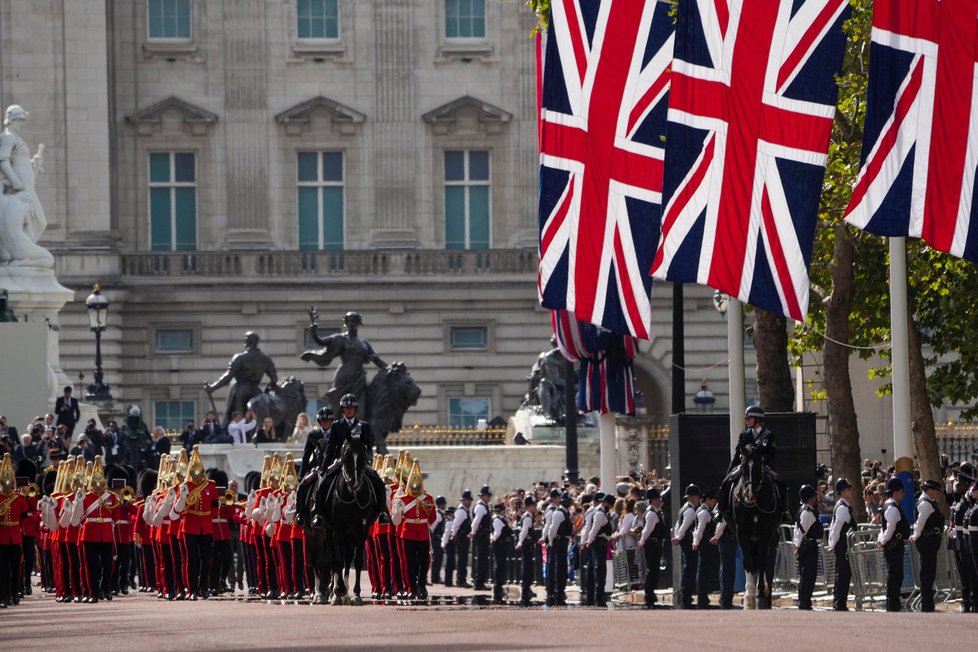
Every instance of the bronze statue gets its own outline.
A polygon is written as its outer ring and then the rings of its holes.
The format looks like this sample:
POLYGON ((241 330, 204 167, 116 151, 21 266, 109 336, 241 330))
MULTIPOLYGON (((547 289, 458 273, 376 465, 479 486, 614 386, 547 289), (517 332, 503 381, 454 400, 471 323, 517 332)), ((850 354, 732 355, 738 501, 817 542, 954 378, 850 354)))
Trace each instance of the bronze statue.
POLYGON ((541 412, 549 419, 558 423, 563 422, 565 415, 565 359, 556 345, 556 339, 551 336, 550 343, 553 348, 540 354, 534 364, 528 377, 529 387, 521 407, 526 408, 533 408, 539 406, 541 412))
POLYGON ((234 412, 239 411, 244 413, 250 400, 261 393, 260 385, 265 374, 270 378, 269 388, 276 388, 278 379, 276 370, 271 358, 258 348, 259 336, 254 331, 248 331, 245 335, 245 351, 235 354, 229 362, 227 371, 212 384, 205 383, 204 388, 208 395, 231 382, 231 386, 228 397, 224 425, 230 422, 234 412))
POLYGON ((345 331, 321 338, 318 333, 318 310, 313 306, 308 312, 311 322, 307 328, 316 342, 325 348, 318 351, 306 351, 299 356, 306 362, 312 361, 321 367, 327 367, 334 358, 339 357, 341 361, 335 372, 331 389, 326 393, 325 397, 331 408, 338 413, 340 398, 346 394, 354 394, 360 402, 366 399, 367 378, 365 366, 369 361, 381 369, 386 368, 386 364, 373 350, 368 341, 358 338, 358 329, 362 324, 362 317, 357 312, 347 312, 344 318, 345 331))

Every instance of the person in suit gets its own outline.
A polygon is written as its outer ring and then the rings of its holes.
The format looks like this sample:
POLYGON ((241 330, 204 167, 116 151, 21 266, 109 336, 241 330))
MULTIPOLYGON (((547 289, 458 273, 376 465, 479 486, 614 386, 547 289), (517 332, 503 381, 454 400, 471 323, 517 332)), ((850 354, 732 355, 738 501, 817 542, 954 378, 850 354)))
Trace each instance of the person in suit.
POLYGON ((80 410, 78 400, 72 396, 72 386, 64 386, 64 390, 63 396, 56 398, 55 411, 57 416, 56 425, 64 425, 68 432, 68 436, 72 437, 75 426, 80 419, 80 410))

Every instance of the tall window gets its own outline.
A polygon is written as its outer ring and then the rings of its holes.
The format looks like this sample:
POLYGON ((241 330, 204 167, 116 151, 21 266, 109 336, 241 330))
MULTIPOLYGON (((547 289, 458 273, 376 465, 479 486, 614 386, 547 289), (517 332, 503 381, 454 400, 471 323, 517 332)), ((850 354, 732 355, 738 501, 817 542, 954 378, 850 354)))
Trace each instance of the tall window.
POLYGON ((489 152, 481 150, 446 151, 444 156, 445 200, 445 240, 447 249, 488 249, 490 244, 490 169, 489 152))
POLYGON ((150 208, 150 243, 152 251, 192 251, 196 249, 196 167, 195 154, 190 152, 150 153, 149 162, 150 208))
POLYGON ((338 0, 297 0, 297 30, 299 39, 336 39, 339 35, 339 23, 338 0))
POLYGON ((479 419, 484 419, 488 421, 489 417, 490 402, 488 397, 457 397, 459 398, 448 398, 449 410, 449 425, 452 427, 473 427, 478 425, 479 419))
POLYGON ((148 20, 149 38, 154 39, 191 39, 191 0, 148 0, 148 20))
POLYGON ((445 0, 445 14, 446 18, 445 33, 446 38, 485 38, 485 0, 445 0))
POLYGON ((187 421, 191 419, 195 419, 195 405, 194 401, 154 401, 154 413, 155 421, 153 425, 157 425, 162 427, 168 431, 178 431, 182 430, 187 421))
POLYGON ((342 152, 329 151, 325 152, 298 152, 298 240, 300 250, 343 250, 344 239, 344 177, 342 152))

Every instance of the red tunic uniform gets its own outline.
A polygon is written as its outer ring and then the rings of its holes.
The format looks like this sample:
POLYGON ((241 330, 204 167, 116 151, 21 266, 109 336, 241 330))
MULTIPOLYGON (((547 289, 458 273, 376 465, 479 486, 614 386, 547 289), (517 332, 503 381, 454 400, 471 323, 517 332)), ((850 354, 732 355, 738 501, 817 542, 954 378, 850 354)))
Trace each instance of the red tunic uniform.
POLYGON ((120 505, 119 499, 112 492, 105 491, 101 494, 87 493, 84 497, 82 519, 80 523, 81 532, 78 539, 81 542, 114 542, 114 521, 120 505))
POLYGON ((430 539, 430 525, 434 523, 437 513, 433 499, 430 494, 425 493, 416 498, 409 495, 397 498, 403 504, 402 519, 397 526, 397 536, 404 540, 421 541, 426 541, 430 539))
POLYGON ((0 494, 0 545, 22 545, 22 523, 28 519, 29 507, 26 497, 16 492, 8 494, 0 494))
POLYGON ((212 535, 214 541, 225 541, 230 539, 229 523, 234 517, 234 506, 222 505, 214 512, 215 516, 212 520, 212 535))
POLYGON ((218 510, 218 495, 214 481, 205 480, 203 486, 190 480, 181 489, 181 493, 186 492, 188 497, 181 518, 181 533, 197 535, 213 535, 213 519, 218 510))
POLYGON ((36 538, 39 534, 40 516, 38 505, 39 497, 25 497, 28 507, 27 519, 22 522, 22 535, 25 537, 32 537, 36 538))
POLYGON ((115 528, 116 542, 123 545, 133 543, 134 539, 134 529, 137 512, 137 508, 133 506, 131 502, 121 503, 114 516, 115 520, 114 524, 115 528))

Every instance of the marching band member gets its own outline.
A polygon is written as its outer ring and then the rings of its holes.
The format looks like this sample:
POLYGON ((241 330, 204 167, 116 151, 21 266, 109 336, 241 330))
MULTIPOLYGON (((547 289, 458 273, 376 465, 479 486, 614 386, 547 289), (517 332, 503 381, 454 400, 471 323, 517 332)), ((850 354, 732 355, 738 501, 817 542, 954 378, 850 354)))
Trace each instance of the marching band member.
POLYGON ((404 591, 409 593, 408 597, 427 599, 426 579, 430 560, 430 525, 435 521, 436 513, 434 501, 430 494, 425 492, 419 461, 414 460, 404 489, 398 493, 393 503, 392 516, 405 557, 407 576, 407 580, 404 591))
POLYGON ((218 506, 218 496, 214 482, 208 479, 199 452, 199 446, 195 445, 187 468, 188 473, 170 514, 175 514, 180 523, 179 534, 186 552, 184 563, 186 571, 186 589, 189 599, 194 601, 200 598, 207 599, 208 594, 210 559, 213 529, 212 516, 218 506))
POLYGON ((16 490, 16 482, 11 455, 5 452, 0 470, 0 608, 18 604, 20 596, 20 576, 21 564, 22 528, 23 523, 30 518, 28 514, 30 509, 26 498, 16 490))
POLYGON ((212 545, 209 563, 209 577, 205 578, 209 594, 216 595, 233 591, 227 583, 232 564, 232 554, 230 530, 230 523, 233 519, 235 496, 231 496, 230 502, 225 495, 228 487, 227 474, 223 471, 215 471, 212 478, 218 497, 218 507, 212 510, 212 545))
POLYGON ((189 473, 189 461, 186 449, 181 449, 173 470, 172 481, 170 486, 173 496, 173 501, 169 513, 169 523, 166 527, 166 535, 170 543, 170 553, 172 561, 174 583, 176 592, 175 600, 183 600, 189 597, 186 545, 182 532, 182 513, 177 507, 177 503, 186 490, 184 483, 189 473))
POLYGON ((113 526, 115 513, 119 506, 119 500, 114 494, 108 491, 101 456, 96 456, 91 475, 84 491, 81 487, 76 491, 71 518, 71 525, 81 527, 79 542, 84 544, 85 563, 88 569, 88 591, 85 602, 96 603, 101 599, 112 600, 111 579, 115 539, 113 526))

